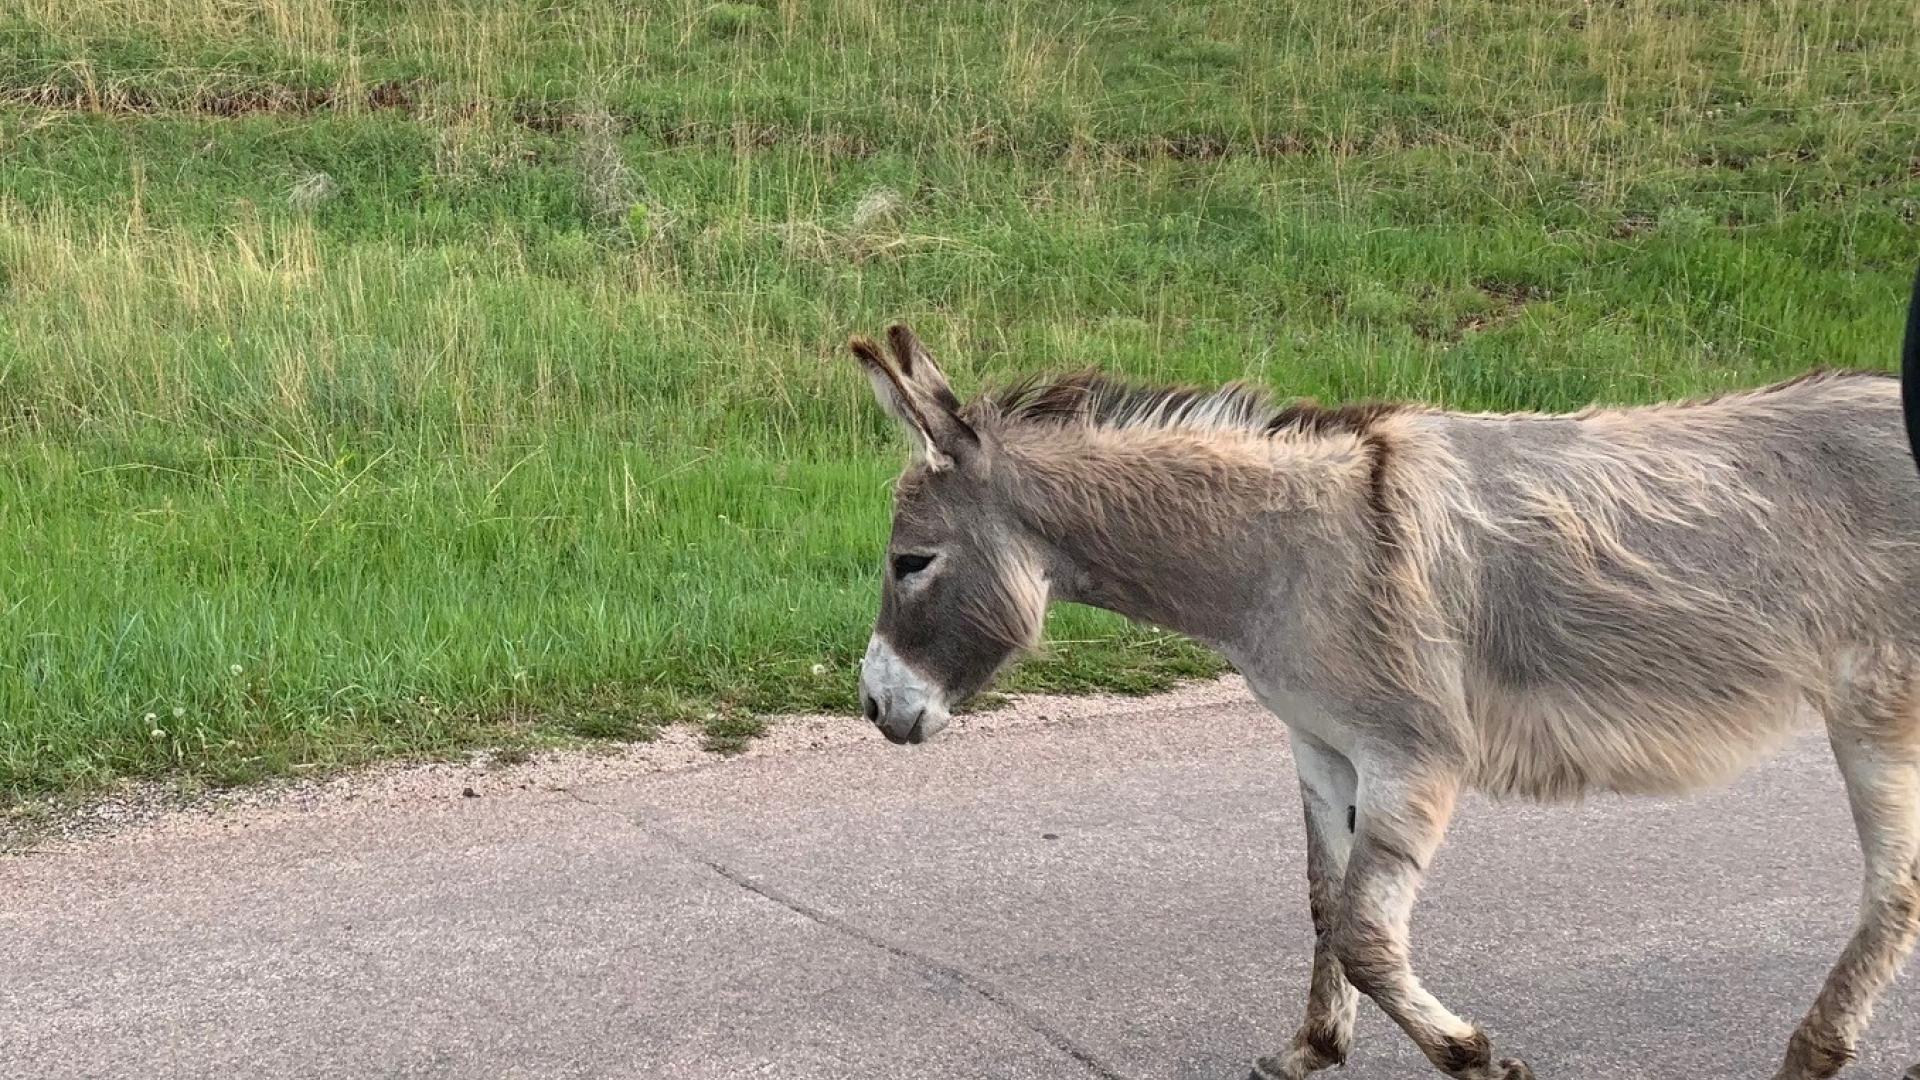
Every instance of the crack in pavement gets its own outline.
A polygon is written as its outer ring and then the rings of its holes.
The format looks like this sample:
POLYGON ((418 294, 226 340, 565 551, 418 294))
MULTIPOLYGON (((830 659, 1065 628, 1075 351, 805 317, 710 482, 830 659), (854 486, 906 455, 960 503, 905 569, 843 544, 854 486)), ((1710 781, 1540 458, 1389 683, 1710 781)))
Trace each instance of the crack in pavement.
POLYGON ((924 975, 941 978, 966 988, 1004 1013, 1101 1080, 1128 1079, 1041 1018, 1020 1006, 994 985, 961 969, 896 943, 831 914, 716 859, 682 837, 639 816, 597 803, 573 790, 560 787, 559 792, 580 803, 632 825, 739 888, 778 905, 813 922, 887 954, 924 975))

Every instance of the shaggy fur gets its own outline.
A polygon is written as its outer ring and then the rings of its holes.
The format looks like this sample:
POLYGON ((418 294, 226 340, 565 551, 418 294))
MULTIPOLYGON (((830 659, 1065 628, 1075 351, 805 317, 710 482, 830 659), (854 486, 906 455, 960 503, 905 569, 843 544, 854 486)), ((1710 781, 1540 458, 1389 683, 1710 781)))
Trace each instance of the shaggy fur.
POLYGON ((1404 406, 1275 405, 1254 389, 1132 389, 1088 373, 1019 386, 960 407, 919 342, 897 329, 892 345, 913 367, 875 381, 926 448, 899 488, 894 551, 937 553, 928 581, 888 589, 877 635, 956 698, 978 688, 1037 628, 1049 600, 1087 602, 1188 633, 1220 650, 1291 729, 1308 819, 1308 865, 1317 944, 1306 1020, 1287 1052, 1260 1061, 1254 1075, 1293 1080, 1346 1059, 1358 990, 1390 1014, 1442 1073, 1469 1080, 1530 1077, 1523 1062, 1494 1060, 1486 1035, 1438 1002, 1412 974, 1408 930, 1415 893, 1463 790, 1562 802, 1596 791, 1668 794, 1730 778, 1816 712, 1831 733, 1867 856, 1860 928, 1791 1042, 1777 1080, 1825 1080, 1851 1057, 1872 1006, 1920 935, 1920 479, 1904 439, 1900 385, 1880 375, 1828 372, 1706 401, 1555 416, 1468 415, 1404 406))

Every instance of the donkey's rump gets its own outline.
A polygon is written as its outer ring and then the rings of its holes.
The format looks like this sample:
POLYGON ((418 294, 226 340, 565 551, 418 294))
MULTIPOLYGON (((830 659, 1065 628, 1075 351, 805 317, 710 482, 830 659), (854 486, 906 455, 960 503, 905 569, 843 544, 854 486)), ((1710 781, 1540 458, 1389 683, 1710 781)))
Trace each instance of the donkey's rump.
POLYGON ((1462 534, 1461 612, 1468 704, 1481 738, 1480 786, 1496 791, 1560 799, 1594 787, 1633 792, 1684 790, 1734 773, 1790 729, 1807 693, 1820 693, 1841 650, 1861 646, 1920 647, 1920 485, 1903 444, 1897 383, 1872 375, 1825 375, 1693 405, 1598 411, 1567 418, 1430 417, 1464 474, 1481 523, 1462 534))

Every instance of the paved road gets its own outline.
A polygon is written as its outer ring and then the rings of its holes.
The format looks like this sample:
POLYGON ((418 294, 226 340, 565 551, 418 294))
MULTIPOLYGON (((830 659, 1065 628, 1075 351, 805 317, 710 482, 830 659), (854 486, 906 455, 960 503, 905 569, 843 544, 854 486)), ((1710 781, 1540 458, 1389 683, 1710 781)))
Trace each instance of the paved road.
MULTIPOLYGON (((367 1077, 1234 1078, 1290 1035, 1309 968, 1298 800, 1279 727, 1248 705, 1213 702, 971 732, 904 750, 867 737, 828 748, 503 796, 433 798, 152 829, 59 852, 0 859, 0 1074, 9 1077, 367 1077)), ((1727 792, 1688 801, 1600 803, 1563 810, 1468 804, 1417 915, 1418 958, 1430 987, 1495 1030, 1497 1050, 1527 1056, 1545 1080, 1770 1078, 1778 1048, 1850 929, 1858 863, 1835 771, 1812 735, 1727 792)), ((1891 1080, 1920 1056, 1920 978, 1889 996, 1854 1076, 1891 1080)), ((1346 1080, 1424 1077, 1423 1063, 1370 1008, 1346 1080)))

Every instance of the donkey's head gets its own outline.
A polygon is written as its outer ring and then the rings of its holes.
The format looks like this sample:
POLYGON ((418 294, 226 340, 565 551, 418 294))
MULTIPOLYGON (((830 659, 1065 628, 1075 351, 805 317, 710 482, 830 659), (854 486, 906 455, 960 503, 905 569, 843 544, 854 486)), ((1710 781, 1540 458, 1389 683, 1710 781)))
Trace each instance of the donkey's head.
POLYGON ((880 613, 862 665, 860 690, 864 713, 892 743, 919 743, 947 725, 950 708, 983 688, 1012 657, 1038 640, 1047 601, 1046 574, 995 473, 1006 469, 989 426, 968 421, 949 384, 919 340, 902 325, 889 329, 890 357, 866 338, 854 338, 851 348, 866 371, 881 405, 908 429, 916 454, 897 484, 880 613))

